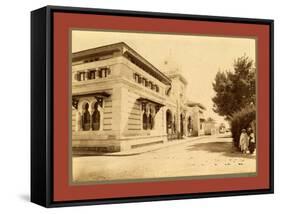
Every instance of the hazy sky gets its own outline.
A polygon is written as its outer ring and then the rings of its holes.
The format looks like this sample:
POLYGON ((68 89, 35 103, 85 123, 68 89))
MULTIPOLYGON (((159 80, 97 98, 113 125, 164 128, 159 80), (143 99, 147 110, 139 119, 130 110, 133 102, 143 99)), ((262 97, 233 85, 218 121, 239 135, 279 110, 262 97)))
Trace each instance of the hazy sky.
POLYGON ((212 83, 218 70, 233 69, 233 60, 245 54, 255 60, 255 40, 247 38, 217 37, 204 36, 186 35, 157 34, 147 33, 112 32, 95 31, 72 31, 72 52, 78 51, 119 42, 124 42, 145 58, 152 64, 161 71, 164 65, 164 61, 168 60, 168 64, 173 68, 179 68, 180 72, 188 80, 187 93, 187 98, 193 101, 199 102, 206 106, 207 110, 205 114, 206 118, 210 116, 217 120, 217 122, 222 122, 224 119, 212 111, 213 103, 211 99, 215 94, 212 87, 212 83))

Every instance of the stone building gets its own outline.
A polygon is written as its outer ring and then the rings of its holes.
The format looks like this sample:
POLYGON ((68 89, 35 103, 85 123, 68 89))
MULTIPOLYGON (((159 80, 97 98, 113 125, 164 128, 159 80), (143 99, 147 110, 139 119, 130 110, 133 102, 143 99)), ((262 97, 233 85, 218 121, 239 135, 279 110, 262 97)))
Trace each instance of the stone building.
MULTIPOLYGON (((164 73, 159 70, 124 42, 104 46, 90 49, 78 52, 72 54, 72 145, 74 153, 109 152, 121 151, 149 145, 166 143, 170 140, 177 139, 189 136, 188 124, 192 122, 193 130, 200 126, 202 117, 202 108, 195 106, 191 106, 186 103, 186 90, 187 82, 181 74, 176 72, 164 73)), ((199 129, 197 135, 201 134, 199 129)))
POLYGON ((216 125, 216 121, 209 119, 209 120, 207 119, 204 124, 205 124, 205 135, 214 135, 219 133, 219 130, 217 126, 216 125))
POLYGON ((192 136, 200 136, 205 134, 205 119, 204 112, 206 109, 202 104, 194 102, 189 101, 185 103, 189 108, 189 114, 188 123, 190 120, 193 121, 188 124, 192 124, 192 128, 191 133, 192 136))

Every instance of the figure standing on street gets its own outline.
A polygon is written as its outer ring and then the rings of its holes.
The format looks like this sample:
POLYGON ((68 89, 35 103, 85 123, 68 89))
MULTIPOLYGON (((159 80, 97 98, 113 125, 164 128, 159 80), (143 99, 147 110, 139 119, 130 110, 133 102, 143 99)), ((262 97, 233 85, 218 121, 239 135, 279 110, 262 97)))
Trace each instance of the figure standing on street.
POLYGON ((248 128, 249 143, 249 151, 252 155, 254 152, 256 147, 255 142, 255 138, 254 133, 252 129, 253 128, 248 128))
POLYGON ((242 131, 240 137, 239 145, 241 150, 243 154, 246 154, 248 150, 249 140, 249 139, 248 135, 245 129, 242 129, 242 131))

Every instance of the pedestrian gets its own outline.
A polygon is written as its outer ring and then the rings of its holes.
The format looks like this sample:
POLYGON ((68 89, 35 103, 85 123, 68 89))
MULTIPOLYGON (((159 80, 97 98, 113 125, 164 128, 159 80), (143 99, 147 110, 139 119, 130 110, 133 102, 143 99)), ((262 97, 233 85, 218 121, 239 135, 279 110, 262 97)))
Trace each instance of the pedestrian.
POLYGON ((252 128, 248 128, 249 143, 249 151, 252 155, 254 153, 256 146, 255 140, 255 136, 253 131, 252 128))
POLYGON ((248 133, 247 135, 246 129, 242 129, 240 137, 239 145, 242 153, 245 154, 246 154, 248 150, 249 140, 248 133))

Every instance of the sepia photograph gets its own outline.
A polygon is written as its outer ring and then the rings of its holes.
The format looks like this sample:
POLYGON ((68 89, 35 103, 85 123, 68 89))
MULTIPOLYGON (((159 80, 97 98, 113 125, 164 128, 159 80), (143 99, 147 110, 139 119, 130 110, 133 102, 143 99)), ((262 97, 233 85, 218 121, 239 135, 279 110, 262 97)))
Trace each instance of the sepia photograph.
POLYGON ((70 43, 69 64, 70 82, 69 88, 70 104, 69 126, 70 132, 69 157, 70 180, 71 184, 96 183, 140 182, 165 180, 231 177, 248 177, 257 175, 257 156, 258 142, 256 130, 257 122, 257 67, 256 56, 257 52, 256 37, 236 37, 209 35, 198 35, 117 31, 106 31, 91 29, 71 29, 69 33, 70 43))
POLYGON ((226 196, 237 196, 274 193, 274 21, 270 19, 231 17, 154 12, 74 7, 48 6, 32 11, 31 16, 31 202, 47 207, 106 204, 217 197, 226 196))

